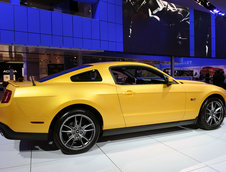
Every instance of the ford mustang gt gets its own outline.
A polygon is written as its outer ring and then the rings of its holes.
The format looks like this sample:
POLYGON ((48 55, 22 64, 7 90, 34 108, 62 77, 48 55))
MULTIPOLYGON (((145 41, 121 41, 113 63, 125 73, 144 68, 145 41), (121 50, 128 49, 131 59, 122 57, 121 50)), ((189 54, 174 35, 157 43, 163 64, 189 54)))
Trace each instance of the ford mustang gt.
POLYGON ((81 153, 89 150, 96 142, 101 135, 107 135, 119 133, 124 133, 154 129, 182 125, 194 125, 206 130, 216 129, 221 125, 224 118, 225 113, 226 91, 219 87, 201 82, 177 80, 157 69, 149 65, 135 62, 110 62, 104 63, 89 64, 67 70, 63 72, 49 76, 38 81, 26 82, 16 82, 10 81, 6 89, 0 104, 0 131, 7 139, 50 139, 66 154, 72 154, 81 153))

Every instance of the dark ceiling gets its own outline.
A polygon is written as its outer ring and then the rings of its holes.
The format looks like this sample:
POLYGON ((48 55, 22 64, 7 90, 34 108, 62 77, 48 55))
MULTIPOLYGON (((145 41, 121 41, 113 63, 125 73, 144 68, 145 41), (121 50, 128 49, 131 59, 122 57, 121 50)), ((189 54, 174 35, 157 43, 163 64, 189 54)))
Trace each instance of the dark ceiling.
MULTIPOLYGON (((193 0, 168 0, 166 1, 172 2, 176 4, 192 8, 203 11, 209 11, 207 10, 203 7, 199 5, 193 0)), ((226 0, 209 0, 211 3, 223 12, 226 13, 226 0)))

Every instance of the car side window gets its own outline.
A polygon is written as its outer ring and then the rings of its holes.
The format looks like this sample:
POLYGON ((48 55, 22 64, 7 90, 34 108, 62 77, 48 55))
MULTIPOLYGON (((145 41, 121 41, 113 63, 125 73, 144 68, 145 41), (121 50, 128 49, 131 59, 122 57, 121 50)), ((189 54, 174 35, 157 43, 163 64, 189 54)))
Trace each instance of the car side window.
POLYGON ((137 71, 136 80, 137 78, 137 84, 165 84, 165 82, 166 82, 164 77, 163 74, 160 73, 156 71, 156 72, 153 70, 151 70, 147 68, 138 68, 137 71))
POLYGON ((123 66, 119 67, 115 67, 111 68, 111 71, 114 77, 116 83, 120 85, 132 85, 149 84, 165 84, 166 82, 164 74, 161 73, 153 69, 147 67, 137 66, 123 66))
POLYGON ((100 73, 99 74, 98 70, 93 70, 85 72, 72 76, 71 77, 71 81, 74 82, 93 82, 102 81, 102 79, 100 73))

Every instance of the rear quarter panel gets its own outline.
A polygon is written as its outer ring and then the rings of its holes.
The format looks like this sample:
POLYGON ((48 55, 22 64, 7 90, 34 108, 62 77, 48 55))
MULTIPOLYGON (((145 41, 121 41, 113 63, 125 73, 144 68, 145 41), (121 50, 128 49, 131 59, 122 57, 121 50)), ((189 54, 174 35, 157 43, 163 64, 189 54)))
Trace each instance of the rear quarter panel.
POLYGON ((103 129, 120 128, 125 126, 124 119, 122 115, 115 86, 110 84, 102 83, 56 83, 54 84, 42 85, 31 87, 18 88, 14 96, 14 101, 17 105, 21 112, 21 116, 28 122, 30 127, 24 127, 24 130, 29 130, 29 132, 48 132, 50 124, 57 113, 66 107, 76 104, 85 104, 94 107, 102 116, 104 122, 103 129), (38 125, 30 124, 31 121, 44 121, 43 125, 38 127, 38 125))

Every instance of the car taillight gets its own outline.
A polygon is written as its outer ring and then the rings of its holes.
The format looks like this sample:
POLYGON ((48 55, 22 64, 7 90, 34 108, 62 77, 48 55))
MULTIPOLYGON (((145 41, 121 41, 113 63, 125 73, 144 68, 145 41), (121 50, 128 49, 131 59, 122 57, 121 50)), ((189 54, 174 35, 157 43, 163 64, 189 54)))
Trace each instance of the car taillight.
POLYGON ((13 92, 9 90, 5 90, 1 103, 8 103, 10 100, 12 93, 13 92))

